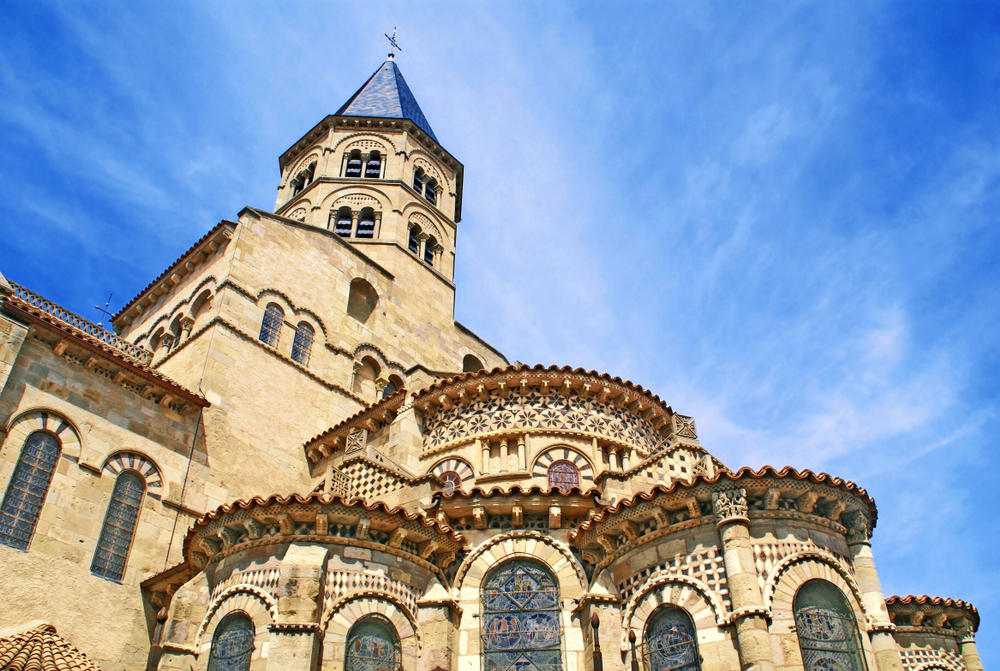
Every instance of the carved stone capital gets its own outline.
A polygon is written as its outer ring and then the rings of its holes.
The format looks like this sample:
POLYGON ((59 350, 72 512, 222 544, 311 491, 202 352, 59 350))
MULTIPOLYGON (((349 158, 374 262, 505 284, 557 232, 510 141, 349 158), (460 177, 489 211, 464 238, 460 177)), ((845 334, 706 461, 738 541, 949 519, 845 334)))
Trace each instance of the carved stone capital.
POLYGON ((712 493, 713 508, 717 521, 717 525, 734 521, 742 521, 749 523, 747 498, 745 488, 735 488, 716 491, 712 493))
POLYGON ((841 518, 847 530, 847 538, 848 544, 854 544, 867 542, 870 538, 871 532, 867 518, 861 511, 851 511, 842 514, 841 518))

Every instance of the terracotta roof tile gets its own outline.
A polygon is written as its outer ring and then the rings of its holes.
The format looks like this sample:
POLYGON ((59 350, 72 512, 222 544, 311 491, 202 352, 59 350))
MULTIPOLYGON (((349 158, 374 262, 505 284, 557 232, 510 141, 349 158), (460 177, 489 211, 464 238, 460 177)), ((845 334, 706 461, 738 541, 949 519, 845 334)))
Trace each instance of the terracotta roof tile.
POLYGON ((848 492, 860 498, 868 507, 872 515, 872 529, 877 522, 877 511, 874 501, 863 488, 858 487, 855 483, 824 473, 814 473, 809 470, 799 471, 789 466, 778 469, 766 465, 756 471, 749 467, 743 467, 734 473, 728 470, 718 471, 713 478, 701 474, 691 481, 679 480, 675 481, 668 486, 658 485, 646 492, 642 492, 630 498, 621 500, 580 525, 569 536, 574 539, 581 531, 593 529, 597 524, 626 508, 631 508, 643 501, 649 501, 662 494, 668 494, 681 489, 690 489, 703 484, 714 484, 725 478, 734 483, 744 479, 784 478, 789 477, 800 481, 807 480, 815 484, 822 484, 848 492))
POLYGON ((435 492, 436 499, 449 500, 460 498, 467 499, 477 497, 489 498, 493 496, 528 496, 533 495, 546 496, 557 495, 566 497, 577 496, 588 498, 595 496, 600 497, 601 493, 599 489, 593 488, 585 491, 578 487, 572 487, 565 491, 557 487, 545 488, 539 485, 525 487, 515 484, 505 489, 500 485, 489 487, 474 487, 467 491, 456 489, 449 494, 442 492, 435 492))
POLYGON ((101 671, 99 667, 84 654, 72 646, 56 633, 56 628, 48 624, 43 624, 22 632, 0 639, 0 669, 12 671, 101 671))
POLYGON ((973 620, 973 631, 977 631, 980 623, 980 617, 977 608, 970 603, 962 600, 940 597, 933 597, 925 595, 915 596, 917 595, 899 596, 894 595, 886 598, 886 605, 891 611, 893 607, 902 606, 933 606, 956 609, 965 611, 970 614, 973 620))

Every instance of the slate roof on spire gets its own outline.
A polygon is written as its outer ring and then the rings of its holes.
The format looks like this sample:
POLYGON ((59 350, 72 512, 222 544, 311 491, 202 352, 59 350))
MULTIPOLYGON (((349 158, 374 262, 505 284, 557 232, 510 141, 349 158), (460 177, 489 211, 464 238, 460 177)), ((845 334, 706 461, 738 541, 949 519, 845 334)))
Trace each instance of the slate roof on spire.
POLYGON ((355 116, 409 119, 436 141, 437 139, 397 66, 390 57, 348 101, 336 112, 336 116, 355 116))

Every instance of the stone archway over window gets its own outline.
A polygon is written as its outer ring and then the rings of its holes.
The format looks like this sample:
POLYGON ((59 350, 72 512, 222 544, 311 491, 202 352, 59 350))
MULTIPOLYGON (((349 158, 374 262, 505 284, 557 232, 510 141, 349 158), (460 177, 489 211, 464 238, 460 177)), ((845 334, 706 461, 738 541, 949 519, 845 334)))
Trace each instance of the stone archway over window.
POLYGON ((399 637, 391 621, 380 615, 369 615, 360 619, 352 626, 347 638, 345 649, 344 671, 399 671, 401 667, 401 655, 399 637))
POLYGON ((641 654, 648 671, 700 671, 700 659, 697 646, 697 634, 691 617, 681 609, 668 604, 657 609, 649 619, 643 639, 641 654))
POLYGON ((796 594, 794 601, 795 626, 805 671, 825 671, 832 669, 847 671, 865 671, 859 640, 857 622, 844 594, 833 584, 824 580, 814 579, 803 584, 796 594))

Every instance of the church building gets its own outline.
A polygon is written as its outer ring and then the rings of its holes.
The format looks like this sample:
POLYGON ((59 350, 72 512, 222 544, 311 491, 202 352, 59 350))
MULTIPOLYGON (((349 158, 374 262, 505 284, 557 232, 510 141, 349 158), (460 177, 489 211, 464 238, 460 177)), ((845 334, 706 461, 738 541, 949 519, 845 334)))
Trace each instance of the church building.
POLYGON ((442 145, 391 55, 356 93, 282 154, 274 212, 249 208, 213 226, 113 316, 111 333, 9 279, 0 278, 0 668, 136 671, 972 671, 983 669, 974 642, 980 616, 971 604, 951 598, 883 595, 870 542, 878 518, 874 500, 860 485, 824 473, 721 464, 699 441, 695 420, 637 383, 582 368, 516 364, 454 318, 456 241, 462 216, 464 165, 442 145))

